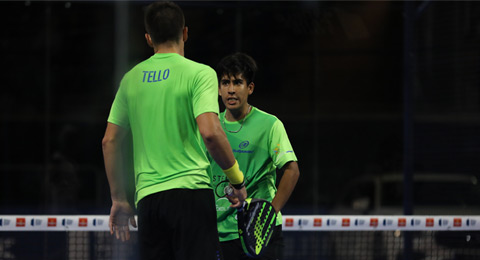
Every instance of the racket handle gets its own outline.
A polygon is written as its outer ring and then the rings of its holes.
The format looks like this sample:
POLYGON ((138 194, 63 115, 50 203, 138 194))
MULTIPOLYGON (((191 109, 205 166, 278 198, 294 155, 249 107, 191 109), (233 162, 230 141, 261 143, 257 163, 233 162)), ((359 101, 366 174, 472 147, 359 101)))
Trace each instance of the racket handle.
POLYGON ((243 212, 246 207, 248 204, 248 202, 246 201, 244 201, 241 206, 242 207, 237 208, 237 212, 243 212))

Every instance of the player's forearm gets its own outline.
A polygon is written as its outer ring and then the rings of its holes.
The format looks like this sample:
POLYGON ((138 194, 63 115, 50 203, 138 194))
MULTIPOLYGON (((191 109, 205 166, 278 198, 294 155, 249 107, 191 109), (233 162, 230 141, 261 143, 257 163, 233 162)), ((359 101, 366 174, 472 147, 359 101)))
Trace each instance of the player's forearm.
POLYGON ((297 162, 292 161, 287 164, 284 168, 284 172, 279 184, 276 195, 273 200, 272 204, 277 212, 278 213, 284 206, 290 197, 295 187, 298 180, 300 174, 297 162))
POLYGON ((121 144, 118 140, 105 139, 102 143, 105 167, 107 177, 109 184, 112 201, 122 201, 126 200, 126 193, 124 189, 123 176, 122 154, 121 149, 121 144))
POLYGON ((217 164, 223 169, 227 169, 233 166, 235 162, 235 159, 232 152, 230 145, 225 135, 224 137, 220 136, 216 136, 206 139, 204 139, 206 147, 207 147, 208 151, 217 164))
POLYGON ((231 184, 233 184, 236 189, 240 189, 244 183, 244 176, 238 166, 225 133, 222 128, 218 119, 218 116, 214 113, 209 112, 199 115, 196 119, 200 133, 207 149, 210 154, 215 161, 224 171, 231 184))
POLYGON ((208 150, 210 154, 217 163, 222 169, 231 183, 234 184, 240 184, 244 183, 244 175, 240 170, 238 164, 235 159, 229 143, 228 144, 228 139, 224 138, 220 138, 213 143, 206 145, 208 150))

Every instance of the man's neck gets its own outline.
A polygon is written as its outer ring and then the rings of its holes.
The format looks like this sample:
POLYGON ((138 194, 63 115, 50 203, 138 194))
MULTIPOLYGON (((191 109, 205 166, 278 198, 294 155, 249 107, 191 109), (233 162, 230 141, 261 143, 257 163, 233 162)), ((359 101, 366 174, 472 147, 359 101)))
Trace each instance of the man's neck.
POLYGON ((155 54, 160 53, 176 53, 182 55, 180 56, 184 56, 184 47, 178 44, 164 43, 166 44, 160 44, 156 45, 153 47, 154 51, 155 54))
POLYGON ((248 115, 251 110, 251 106, 249 105, 246 106, 246 107, 240 110, 231 110, 227 109, 226 112, 225 116, 227 120, 232 121, 238 121, 244 118, 248 115))

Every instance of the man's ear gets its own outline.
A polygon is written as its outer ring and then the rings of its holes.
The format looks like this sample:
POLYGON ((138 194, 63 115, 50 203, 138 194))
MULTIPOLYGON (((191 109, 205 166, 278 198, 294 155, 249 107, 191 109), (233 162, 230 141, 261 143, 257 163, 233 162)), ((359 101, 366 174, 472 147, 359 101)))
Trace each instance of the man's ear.
POLYGON ((183 30, 183 42, 186 42, 188 39, 188 28, 186 25, 183 30))
POLYGON ((145 33, 145 37, 148 45, 153 48, 153 43, 151 39, 151 36, 147 33, 145 33))
POLYGON ((251 95, 253 93, 255 85, 254 82, 252 82, 247 86, 248 88, 248 94, 251 95))

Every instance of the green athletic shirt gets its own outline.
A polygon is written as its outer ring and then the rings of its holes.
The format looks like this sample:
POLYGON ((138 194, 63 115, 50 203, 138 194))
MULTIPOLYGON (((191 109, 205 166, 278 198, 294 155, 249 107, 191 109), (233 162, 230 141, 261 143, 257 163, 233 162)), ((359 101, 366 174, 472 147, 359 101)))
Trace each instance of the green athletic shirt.
POLYGON ((195 118, 203 113, 210 112, 218 113, 218 84, 215 71, 207 66, 187 59, 176 53, 154 54, 125 74, 113 103, 108 121, 126 129, 131 129, 133 141, 134 166, 136 187, 135 200, 136 205, 144 197, 157 192, 178 188, 191 189, 211 189, 209 174, 209 162, 204 149, 204 145, 195 118))
MULTIPOLYGON (((297 160, 282 122, 276 117, 252 106, 251 112, 242 120, 235 122, 224 121, 225 111, 220 114, 220 120, 227 136, 240 168, 243 172, 246 179, 245 181, 248 197, 253 198, 265 199, 271 202, 276 194, 276 169, 281 168, 288 162, 297 160), (229 131, 236 131, 242 127, 238 133, 232 133, 225 130, 225 126, 229 131), (243 127, 240 125, 244 121, 243 127)), ((220 167, 210 158, 212 169, 212 183, 215 190, 215 195, 217 214, 217 223, 220 241, 226 241, 238 238, 238 230, 236 216, 236 210, 230 207, 229 201, 224 197, 217 197, 224 195, 223 189, 227 184, 225 175, 220 167)), ((278 214, 277 225, 281 225, 282 221, 281 214, 278 214)))

